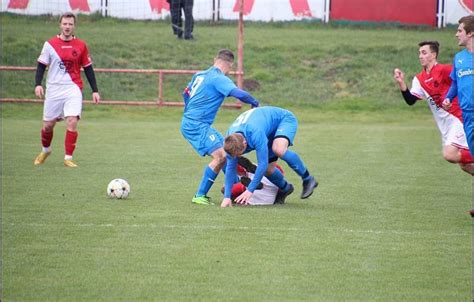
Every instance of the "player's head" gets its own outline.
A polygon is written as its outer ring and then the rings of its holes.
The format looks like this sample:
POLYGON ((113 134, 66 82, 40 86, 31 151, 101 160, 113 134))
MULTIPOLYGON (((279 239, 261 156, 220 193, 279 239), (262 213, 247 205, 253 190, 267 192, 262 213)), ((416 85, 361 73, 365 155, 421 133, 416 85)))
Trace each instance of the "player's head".
POLYGON ((214 65, 218 67, 226 74, 231 70, 234 62, 234 56, 233 52, 227 49, 220 49, 218 53, 214 60, 214 65))
POLYGON ((425 68, 431 66, 436 62, 439 51, 439 43, 436 41, 423 41, 418 44, 419 46, 419 56, 420 64, 425 68))
POLYGON ((76 22, 76 17, 73 13, 69 12, 62 14, 59 21, 60 25, 61 35, 65 38, 71 38, 69 37, 73 36, 76 22))
POLYGON ((474 15, 468 15, 459 19, 458 24, 459 22, 458 30, 457 28, 456 36, 458 39, 458 44, 461 46, 467 46, 469 42, 470 43, 473 43, 472 38, 473 40, 474 32, 474 15))
POLYGON ((233 133, 226 137, 224 143, 224 149, 227 153, 233 157, 238 157, 242 155, 245 150, 247 146, 245 139, 242 134, 238 133, 233 133))

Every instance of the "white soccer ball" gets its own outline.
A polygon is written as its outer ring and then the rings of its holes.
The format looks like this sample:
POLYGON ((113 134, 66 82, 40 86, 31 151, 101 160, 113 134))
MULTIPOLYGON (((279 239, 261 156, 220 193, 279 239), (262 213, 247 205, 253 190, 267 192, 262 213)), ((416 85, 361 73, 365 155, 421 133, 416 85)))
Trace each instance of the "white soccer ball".
POLYGON ((130 186, 128 182, 126 180, 117 178, 119 179, 114 179, 108 184, 107 189, 107 194, 109 198, 120 199, 126 199, 128 196, 130 192, 130 186))

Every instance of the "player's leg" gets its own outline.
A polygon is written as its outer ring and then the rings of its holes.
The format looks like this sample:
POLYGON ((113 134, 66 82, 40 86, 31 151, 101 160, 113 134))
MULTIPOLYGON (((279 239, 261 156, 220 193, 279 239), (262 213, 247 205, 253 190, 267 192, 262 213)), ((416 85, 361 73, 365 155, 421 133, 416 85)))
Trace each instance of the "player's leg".
MULTIPOLYGON (((43 164, 47 158, 51 153, 51 148, 50 148, 53 137, 54 130, 57 120, 61 119, 63 110, 63 104, 62 100, 58 99, 54 99, 50 98, 51 93, 49 88, 46 93, 46 96, 43 109, 43 126, 41 132, 41 136, 42 150, 37 156, 34 161, 34 164, 37 165, 43 164)), ((54 97, 54 90, 53 95, 54 97)))
POLYGON ((64 113, 66 124, 66 131, 64 144, 65 149, 64 166, 74 168, 78 166, 73 160, 73 154, 76 147, 78 136, 77 126, 79 121, 82 110, 82 94, 80 90, 76 87, 71 89, 71 90, 67 100, 64 105, 64 113))
POLYGON ((274 153, 288 164, 302 179, 302 188, 301 199, 305 199, 311 196, 314 190, 318 185, 318 183, 314 177, 309 172, 306 166, 297 153, 288 149, 293 143, 294 138, 296 134, 298 123, 296 117, 290 112, 288 112, 283 119, 278 128, 282 130, 276 133, 279 133, 275 138, 272 148, 274 153))
POLYGON ((274 204, 284 204, 285 200, 289 195, 293 193, 294 189, 293 185, 289 183, 279 169, 275 168, 278 157, 276 156, 272 156, 269 161, 270 161, 265 175, 268 180, 276 186, 277 186, 279 190, 276 196, 274 204))
POLYGON ((206 132, 205 139, 200 144, 200 146, 197 151, 202 155, 207 155, 211 156, 212 160, 204 169, 202 178, 195 196, 192 201, 193 203, 204 204, 211 204, 207 194, 214 183, 220 171, 224 166, 226 162, 226 154, 223 148, 223 137, 219 132, 211 127, 201 129, 206 132))
POLYGON ((54 128, 56 121, 43 121, 43 126, 41 130, 41 136, 42 150, 37 156, 34 161, 34 164, 37 165, 43 164, 47 158, 51 153, 51 147, 50 149, 51 143, 53 138, 54 128))

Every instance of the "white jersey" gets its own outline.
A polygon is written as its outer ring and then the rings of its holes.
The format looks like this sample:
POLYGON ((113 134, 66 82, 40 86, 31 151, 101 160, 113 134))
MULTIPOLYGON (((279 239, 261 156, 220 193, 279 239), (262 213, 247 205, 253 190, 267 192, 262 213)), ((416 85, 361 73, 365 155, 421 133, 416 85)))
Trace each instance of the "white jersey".
MULTIPOLYGON (((261 181, 262 185, 263 183, 263 188, 259 190, 255 190, 252 195, 249 201, 250 206, 251 205, 273 205, 274 203, 279 189, 265 177, 263 177, 261 181)), ((247 173, 248 177, 252 179, 253 179, 254 175, 255 174, 247 173)))
POLYGON ((457 99, 453 100, 452 106, 447 112, 441 105, 444 96, 449 88, 451 81, 449 77, 451 66, 447 65, 438 64, 434 66, 429 74, 424 71, 413 78, 412 84, 411 93, 421 99, 425 99, 432 113, 441 135, 443 146, 452 145, 464 149, 468 148, 463 128, 461 112, 457 99))
POLYGON ((82 80, 80 75, 81 67, 86 67, 92 64, 88 51, 87 46, 82 40, 75 38, 69 41, 65 41, 56 36, 45 42, 43 48, 37 61, 48 66, 47 83, 47 87, 61 85, 77 85, 82 90, 83 85, 82 80))

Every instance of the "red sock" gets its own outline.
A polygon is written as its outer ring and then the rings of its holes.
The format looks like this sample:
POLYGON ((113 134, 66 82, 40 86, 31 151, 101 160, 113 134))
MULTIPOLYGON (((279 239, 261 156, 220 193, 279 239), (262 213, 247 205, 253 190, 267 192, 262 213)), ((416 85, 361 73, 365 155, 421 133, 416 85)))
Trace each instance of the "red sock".
POLYGON ((460 152, 461 152, 461 156, 460 163, 465 164, 469 164, 474 163, 474 160, 469 150, 461 149, 460 152))
POLYGON ((65 155, 72 156, 75 148, 78 135, 77 131, 75 132, 67 130, 66 132, 65 141, 65 155))
POLYGON ((53 136, 53 131, 49 132, 46 132, 43 128, 41 131, 41 136, 42 146, 46 148, 50 147, 53 136))

